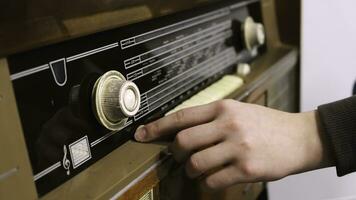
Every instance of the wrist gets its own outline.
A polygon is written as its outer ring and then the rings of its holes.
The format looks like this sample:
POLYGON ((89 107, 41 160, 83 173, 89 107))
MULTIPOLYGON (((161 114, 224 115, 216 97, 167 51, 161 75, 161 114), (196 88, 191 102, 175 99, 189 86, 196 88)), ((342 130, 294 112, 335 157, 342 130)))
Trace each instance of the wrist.
POLYGON ((334 160, 332 155, 330 151, 331 145, 325 134, 321 130, 319 119, 318 111, 312 111, 298 114, 297 113, 299 120, 298 124, 300 132, 297 134, 302 134, 303 141, 300 142, 303 144, 303 158, 301 169, 298 171, 301 172, 323 168, 333 166, 334 164, 334 160))

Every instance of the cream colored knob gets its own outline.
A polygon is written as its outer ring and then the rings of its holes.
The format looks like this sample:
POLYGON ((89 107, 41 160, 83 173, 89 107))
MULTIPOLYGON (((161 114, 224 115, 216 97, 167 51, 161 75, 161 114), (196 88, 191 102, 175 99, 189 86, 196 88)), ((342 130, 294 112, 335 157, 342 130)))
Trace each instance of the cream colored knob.
POLYGON ((116 71, 108 71, 97 80, 94 86, 92 94, 92 101, 94 113, 98 121, 105 127, 110 130, 120 130, 124 126, 126 122, 128 117, 132 117, 138 112, 140 105, 140 92, 138 88, 134 83, 130 81, 126 81, 125 77, 120 73, 116 71))
POLYGON ((248 50, 252 51, 253 49, 265 44, 265 32, 263 24, 254 22, 253 18, 251 17, 247 17, 243 25, 244 35, 245 45, 248 50))
POLYGON ((242 77, 246 77, 249 73, 250 75, 251 70, 251 66, 249 64, 245 63, 239 63, 237 67, 237 74, 242 77))

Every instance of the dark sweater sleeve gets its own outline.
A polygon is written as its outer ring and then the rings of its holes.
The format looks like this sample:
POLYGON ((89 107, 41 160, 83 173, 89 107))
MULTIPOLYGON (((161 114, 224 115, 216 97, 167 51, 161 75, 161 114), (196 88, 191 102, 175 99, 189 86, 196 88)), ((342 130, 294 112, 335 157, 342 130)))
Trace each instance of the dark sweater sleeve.
POLYGON ((356 96, 354 96, 349 98, 332 103, 319 106, 318 111, 320 117, 321 129, 327 136, 331 143, 336 163, 337 173, 338 176, 342 176, 356 171, 356 96))

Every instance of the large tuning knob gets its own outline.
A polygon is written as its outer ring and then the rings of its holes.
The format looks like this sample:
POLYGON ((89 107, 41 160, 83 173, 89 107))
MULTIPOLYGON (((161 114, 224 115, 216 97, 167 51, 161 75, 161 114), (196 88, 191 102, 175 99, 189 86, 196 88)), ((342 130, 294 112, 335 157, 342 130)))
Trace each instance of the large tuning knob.
POLYGON ((244 40, 246 48, 250 51, 255 50, 253 49, 257 48, 265 43, 265 33, 263 24, 255 22, 252 17, 247 17, 244 23, 242 29, 243 27, 244 40))
POLYGON ((121 129, 125 124, 128 118, 128 117, 132 117, 138 112, 140 105, 140 92, 138 88, 135 83, 126 80, 124 76, 120 73, 116 71, 108 71, 97 80, 93 88, 92 95, 92 104, 94 113, 98 121, 105 127, 110 130, 116 131, 121 129))

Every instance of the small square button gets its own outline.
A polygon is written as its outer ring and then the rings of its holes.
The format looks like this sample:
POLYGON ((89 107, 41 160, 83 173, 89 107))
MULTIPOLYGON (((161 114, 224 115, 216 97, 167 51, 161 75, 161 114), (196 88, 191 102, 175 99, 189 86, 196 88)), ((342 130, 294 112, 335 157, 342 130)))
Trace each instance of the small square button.
POLYGON ((86 136, 69 145, 69 149, 74 169, 76 168, 87 161, 87 160, 91 159, 91 155, 88 137, 86 136))

